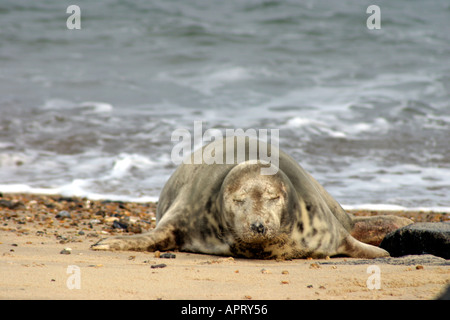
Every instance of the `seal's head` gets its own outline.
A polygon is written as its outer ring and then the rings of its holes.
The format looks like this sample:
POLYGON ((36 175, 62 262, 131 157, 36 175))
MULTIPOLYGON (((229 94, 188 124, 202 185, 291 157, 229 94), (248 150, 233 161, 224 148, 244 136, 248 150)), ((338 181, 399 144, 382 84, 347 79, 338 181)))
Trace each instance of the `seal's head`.
POLYGON ((286 211, 288 199, 288 193, 285 175, 280 171, 273 175, 261 175, 260 170, 264 165, 258 162, 247 161, 236 166, 228 173, 222 185, 222 209, 226 216, 228 226, 230 226, 236 238, 245 243, 254 244, 265 242, 273 239, 279 236, 281 232, 282 217, 286 211))

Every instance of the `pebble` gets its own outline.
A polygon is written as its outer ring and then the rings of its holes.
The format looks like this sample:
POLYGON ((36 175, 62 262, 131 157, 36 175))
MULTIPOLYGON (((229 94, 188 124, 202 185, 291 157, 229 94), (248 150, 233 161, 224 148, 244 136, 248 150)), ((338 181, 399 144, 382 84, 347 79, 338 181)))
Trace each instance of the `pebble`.
POLYGON ((63 211, 59 211, 55 217, 59 219, 62 219, 71 218, 71 214, 67 211, 65 210, 61 210, 63 211))
POLYGON ((161 258, 172 259, 176 258, 176 255, 168 252, 166 253, 160 254, 159 258, 160 257, 161 258))
POLYGON ((320 265, 317 263, 311 263, 309 268, 312 269, 316 269, 320 268, 320 265))
POLYGON ((264 274, 269 274, 273 273, 269 270, 263 268, 262 270, 261 268, 261 273, 264 274))
POLYGON ((1 200, 0 200, 0 207, 8 208, 9 209, 13 210, 24 206, 24 204, 20 201, 1 200))
POLYGON ((116 219, 113 223, 113 228, 117 229, 126 230, 128 228, 128 224, 122 223, 124 222, 120 222, 117 220, 116 219))
POLYGON ((67 254, 65 255, 71 254, 72 250, 71 248, 65 248, 59 253, 62 254, 67 254))
POLYGON ((168 266, 165 264, 154 264, 156 265, 151 265, 152 270, 154 268, 164 268, 168 266))

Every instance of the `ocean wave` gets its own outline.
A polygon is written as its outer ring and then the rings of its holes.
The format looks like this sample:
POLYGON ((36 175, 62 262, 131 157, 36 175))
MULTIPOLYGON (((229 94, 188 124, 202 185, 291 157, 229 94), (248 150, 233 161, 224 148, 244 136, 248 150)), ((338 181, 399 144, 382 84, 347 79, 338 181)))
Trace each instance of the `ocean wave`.
POLYGON ((215 91, 228 85, 236 84, 243 81, 253 79, 258 75, 265 74, 266 70, 253 70, 237 65, 225 65, 223 66, 206 67, 195 72, 182 72, 178 71, 168 72, 165 71, 158 74, 158 78, 163 81, 171 82, 180 86, 187 87, 207 96, 213 95, 215 91))
POLYGON ((76 179, 72 183, 54 188, 42 188, 34 187, 24 184, 0 184, 0 192, 4 194, 21 194, 54 195, 59 195, 67 197, 79 197, 94 200, 108 200, 113 201, 134 202, 139 203, 154 202, 158 202, 158 197, 150 196, 133 197, 128 195, 106 194, 92 192, 84 189, 83 186, 86 182, 76 179))
POLYGON ((327 122, 318 120, 301 117, 293 117, 285 123, 284 127, 289 128, 302 128, 311 134, 327 135, 334 138, 347 138, 358 139, 359 135, 363 133, 372 133, 382 134, 387 132, 390 126, 386 119, 381 118, 377 118, 371 123, 367 122, 355 123, 344 123, 341 121, 327 121, 327 122), (329 123, 333 123, 333 126, 330 126, 329 123))

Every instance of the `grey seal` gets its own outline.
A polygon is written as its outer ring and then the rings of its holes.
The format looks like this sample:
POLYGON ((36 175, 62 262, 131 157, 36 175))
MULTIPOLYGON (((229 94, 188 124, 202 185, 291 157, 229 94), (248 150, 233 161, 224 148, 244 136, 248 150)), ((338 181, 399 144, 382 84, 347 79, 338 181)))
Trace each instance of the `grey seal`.
POLYGON ((263 259, 290 259, 311 257, 316 258, 341 255, 360 258, 373 258, 389 256, 388 252, 376 246, 364 243, 352 236, 353 229, 358 226, 357 230, 369 230, 373 227, 377 230, 384 225, 400 227, 412 223, 409 219, 392 216, 365 217, 356 217, 345 212, 338 202, 304 169, 290 156, 269 144, 256 140, 258 150, 265 148, 272 159, 276 158, 278 166, 272 175, 261 174, 261 169, 274 165, 266 162, 249 152, 250 144, 256 141, 248 138, 229 137, 214 142, 194 152, 191 157, 198 157, 198 152, 202 153, 203 162, 199 164, 181 164, 169 179, 161 192, 156 214, 157 226, 151 231, 143 235, 119 236, 101 240, 90 248, 97 250, 118 250, 159 251, 176 250, 208 254, 263 259), (237 162, 237 154, 234 154, 234 163, 226 163, 225 159, 231 159, 225 155, 238 150, 239 144, 244 144, 246 157, 237 162), (223 164, 212 163, 211 158, 218 159, 217 150, 223 151, 223 164))

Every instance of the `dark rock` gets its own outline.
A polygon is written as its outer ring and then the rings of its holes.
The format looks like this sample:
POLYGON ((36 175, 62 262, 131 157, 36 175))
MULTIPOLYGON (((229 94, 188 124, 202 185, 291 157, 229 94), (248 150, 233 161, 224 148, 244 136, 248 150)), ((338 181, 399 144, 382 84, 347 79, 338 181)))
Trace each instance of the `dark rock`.
POLYGON ((171 253, 167 253, 169 252, 161 254, 160 253, 160 258, 173 259, 177 258, 176 257, 176 255, 171 253))
POLYGON ((69 202, 76 202, 77 200, 71 197, 59 197, 56 201, 60 202, 64 201, 69 202))
POLYGON ((128 224, 124 223, 125 222, 120 222, 116 220, 113 223, 113 228, 116 229, 121 229, 126 230, 128 228, 128 224))
POLYGON ((24 204, 22 202, 18 201, 15 202, 7 200, 0 200, 0 207, 2 207, 7 208, 12 210, 16 209, 20 207, 24 207, 24 204))
POLYGON ((423 223, 417 223, 406 226, 388 234, 383 240, 380 245, 380 247, 388 251, 392 257, 415 254, 430 254, 441 257, 445 259, 450 259, 450 222, 425 222, 423 223))
POLYGON ((167 266, 166 264, 154 264, 156 265, 151 265, 151 268, 163 268, 167 266))
POLYGON ((435 299, 439 300, 450 300, 450 285, 448 285, 446 289, 435 299))

